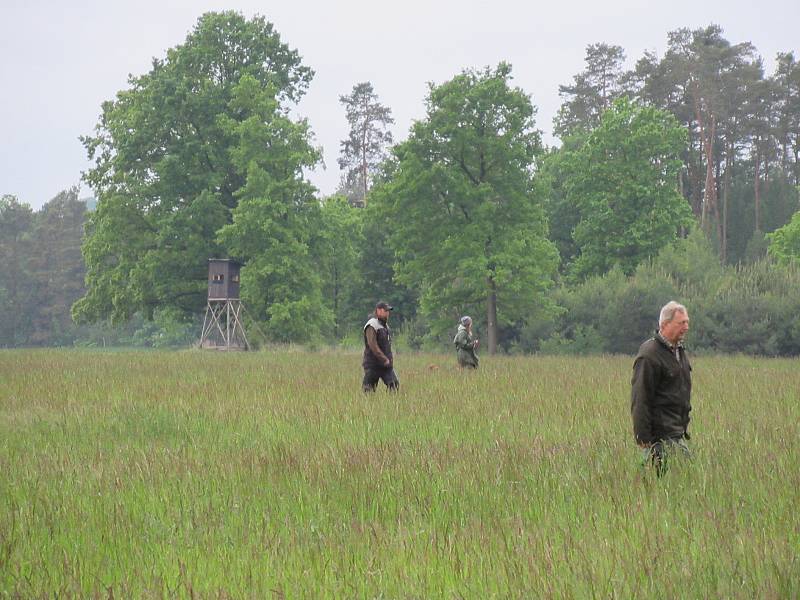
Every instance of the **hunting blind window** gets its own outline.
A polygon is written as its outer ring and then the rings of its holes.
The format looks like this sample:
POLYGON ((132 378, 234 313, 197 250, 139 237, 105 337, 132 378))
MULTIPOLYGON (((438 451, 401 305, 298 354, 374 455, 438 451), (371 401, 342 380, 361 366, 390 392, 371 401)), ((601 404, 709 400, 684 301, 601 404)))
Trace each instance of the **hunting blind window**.
POLYGON ((214 282, 220 282, 224 281, 224 274, 218 273, 216 274, 214 274, 213 279, 214 282))

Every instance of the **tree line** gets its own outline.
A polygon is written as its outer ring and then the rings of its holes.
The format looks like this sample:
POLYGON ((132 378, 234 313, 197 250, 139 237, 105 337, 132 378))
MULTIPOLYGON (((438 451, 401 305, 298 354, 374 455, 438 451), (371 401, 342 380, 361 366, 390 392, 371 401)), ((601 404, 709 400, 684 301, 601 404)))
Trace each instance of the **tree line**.
POLYGON ((665 56, 647 53, 627 72, 623 48, 603 43, 588 45, 584 70, 559 89, 563 102, 553 125, 561 145, 548 148, 542 143, 530 94, 514 86, 512 65, 467 69, 442 84, 429 84, 424 117, 412 124, 406 139, 395 143, 389 131, 393 116, 367 81, 339 98, 351 131, 340 147, 341 184, 338 193, 322 198, 303 175, 322 160, 307 121, 291 116, 314 76, 266 19, 225 12, 204 14, 185 40, 103 105, 96 131, 82 139, 94 166, 84 176, 98 198, 95 210, 79 209, 76 189, 64 193, 36 213, 9 196, 0 203, 3 263, 9 269, 0 289, 16 320, 2 331, 2 346, 75 343, 183 344, 191 341, 205 305, 207 258, 232 257, 242 261, 242 298, 263 342, 360 343, 360 328, 375 299, 388 298, 396 305, 401 345, 441 349, 450 339, 458 316, 470 313, 490 352, 628 352, 653 327, 659 306, 672 297, 686 302, 693 314, 694 344, 700 349, 777 354, 800 354, 798 258, 800 254, 800 67, 791 52, 778 54, 775 73, 766 76, 761 58, 750 43, 730 44, 717 26, 670 32, 665 56), (72 221, 55 204, 75 206, 72 221), (60 268, 72 276, 48 276, 60 268))

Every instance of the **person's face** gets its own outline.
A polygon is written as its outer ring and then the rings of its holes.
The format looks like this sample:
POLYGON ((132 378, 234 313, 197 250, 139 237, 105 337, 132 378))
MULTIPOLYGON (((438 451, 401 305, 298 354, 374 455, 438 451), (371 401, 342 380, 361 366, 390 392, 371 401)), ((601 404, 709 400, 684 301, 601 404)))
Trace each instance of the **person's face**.
POLYGON ((390 311, 384 308, 377 308, 376 311, 376 317, 379 319, 384 320, 388 320, 390 312, 390 311))
POLYGON ((685 335, 689 329, 689 318, 686 312, 675 311, 672 321, 662 323, 661 328, 661 335, 671 343, 674 345, 683 340, 685 335))

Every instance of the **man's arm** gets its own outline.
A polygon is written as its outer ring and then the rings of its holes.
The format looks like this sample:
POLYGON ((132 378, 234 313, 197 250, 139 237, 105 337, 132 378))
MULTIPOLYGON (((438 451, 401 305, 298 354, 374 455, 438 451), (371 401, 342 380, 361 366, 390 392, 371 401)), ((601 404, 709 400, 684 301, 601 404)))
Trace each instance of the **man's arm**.
POLYGON ((374 355, 382 362, 384 366, 389 366, 390 362, 380 348, 377 342, 377 336, 376 331, 373 327, 369 326, 366 329, 366 338, 368 346, 374 355))
POLYGON ((651 362, 645 357, 638 357, 634 364, 633 371, 631 397, 631 412, 633 424, 634 436, 637 443, 642 446, 647 446, 658 440, 653 439, 651 410, 655 383, 655 369, 651 362))

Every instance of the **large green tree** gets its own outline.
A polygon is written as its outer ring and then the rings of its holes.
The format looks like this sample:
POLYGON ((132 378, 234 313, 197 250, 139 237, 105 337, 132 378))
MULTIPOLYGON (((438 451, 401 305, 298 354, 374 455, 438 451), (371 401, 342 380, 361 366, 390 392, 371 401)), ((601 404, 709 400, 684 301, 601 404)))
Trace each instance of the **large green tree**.
POLYGON ((556 248, 546 239, 547 228, 542 207, 533 194, 533 164, 541 148, 539 135, 534 126, 534 109, 529 98, 521 89, 511 87, 511 66, 502 63, 493 69, 465 71, 446 83, 429 88, 426 117, 414 124, 408 140, 395 148, 396 163, 387 184, 373 189, 373 200, 387 207, 391 224, 385 232, 396 254, 397 279, 420 292, 422 312, 429 316, 435 331, 451 325, 459 314, 484 309, 486 316, 489 353, 497 351, 498 323, 520 321, 545 304, 543 293, 551 282, 558 261, 556 248))
MULTIPOLYGON (((188 314, 200 310, 204 304, 207 258, 227 254, 216 238, 218 230, 232 221, 232 213, 243 197, 254 198, 254 193, 240 190, 256 185, 248 180, 248 169, 235 154, 249 133, 235 126, 254 118, 285 118, 290 106, 302 96, 312 76, 296 52, 283 43, 271 24, 259 16, 249 20, 235 12, 205 13, 183 43, 167 51, 166 57, 154 59, 150 72, 130 79, 128 89, 119 92, 114 100, 105 103, 95 133, 83 139, 94 165, 85 177, 98 196, 98 207, 91 217, 83 250, 87 268, 87 293, 74 307, 75 317, 92 321, 108 317, 124 320, 139 311, 150 317, 156 308, 171 308, 188 314), (242 104, 240 85, 245 81, 251 90, 257 86, 260 100, 242 104)), ((282 160, 266 161, 259 167, 272 186, 294 185, 298 164, 287 167, 282 160)), ((267 136, 251 143, 262 143, 261 152, 267 154, 286 141, 267 136)))
POLYGON ((590 134, 583 145, 570 155, 566 188, 567 199, 580 210, 580 221, 574 229, 574 240, 581 251, 572 266, 572 273, 579 277, 606 272, 618 264, 628 275, 645 259, 656 255, 660 249, 676 238, 681 227, 691 224, 691 211, 678 190, 677 175, 681 165, 680 154, 685 142, 685 132, 673 116, 658 109, 638 105, 625 98, 619 98, 603 116, 600 125, 590 134))
MULTIPOLYGON (((748 42, 733 44, 723 37, 721 27, 713 25, 693 30, 683 28, 668 33, 668 49, 662 59, 648 53, 639 62, 629 78, 638 82, 637 96, 647 103, 669 111, 685 126, 688 136, 688 143, 683 153, 685 176, 681 175, 681 187, 695 214, 708 233, 713 233, 719 245, 721 257, 725 259, 727 253, 729 217, 728 213, 731 188, 741 157, 753 134, 755 122, 761 120, 764 107, 763 96, 758 100, 756 90, 763 78, 763 68, 752 44, 748 42)), ((759 134, 759 147, 765 147, 763 127, 759 134)))

